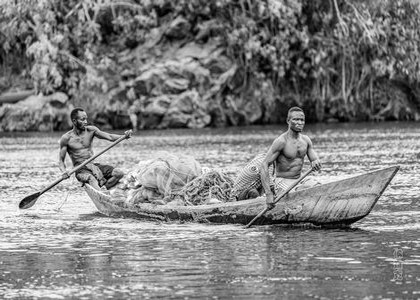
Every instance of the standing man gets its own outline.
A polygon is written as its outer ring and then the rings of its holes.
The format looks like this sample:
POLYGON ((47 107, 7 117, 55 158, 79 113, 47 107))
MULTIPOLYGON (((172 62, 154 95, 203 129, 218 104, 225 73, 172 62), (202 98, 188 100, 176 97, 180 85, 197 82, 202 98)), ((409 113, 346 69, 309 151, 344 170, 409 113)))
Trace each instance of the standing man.
POLYGON ((270 187, 270 180, 268 168, 270 164, 274 163, 274 190, 284 190, 297 179, 299 178, 301 174, 305 156, 309 158, 312 168, 318 172, 321 168, 321 164, 317 154, 314 150, 311 139, 306 135, 302 134, 305 123, 305 115, 302 109, 298 107, 293 107, 289 109, 287 119, 288 131, 282 134, 277 138, 274 141, 266 154, 261 166, 260 172, 262 185, 267 197, 266 201, 269 207, 273 206, 274 197, 273 192, 270 187))
MULTIPOLYGON (((104 132, 95 126, 88 125, 86 112, 81 108, 74 108, 70 115, 73 125, 73 129, 63 135, 60 140, 59 161, 59 168, 63 173, 63 178, 68 178, 69 176, 66 170, 65 159, 67 152, 72 161, 74 167, 79 165, 94 155, 92 149, 92 144, 94 137, 111 141, 115 141, 121 137, 121 135, 112 134, 104 132)), ((108 189, 116 185, 124 175, 122 171, 111 166, 90 162, 75 173, 77 180, 83 183, 87 183, 96 189, 100 190, 102 185, 108 189)), ((127 138, 130 138, 133 131, 129 130, 124 133, 127 138)))

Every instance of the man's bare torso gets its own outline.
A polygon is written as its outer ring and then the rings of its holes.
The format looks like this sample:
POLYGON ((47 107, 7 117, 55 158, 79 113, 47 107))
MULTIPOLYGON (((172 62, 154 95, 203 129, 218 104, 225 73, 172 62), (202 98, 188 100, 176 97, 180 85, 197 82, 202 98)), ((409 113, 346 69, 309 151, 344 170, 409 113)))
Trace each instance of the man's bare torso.
POLYGON ((93 156, 92 143, 94 136, 94 130, 88 125, 85 130, 78 135, 74 131, 70 131, 66 133, 64 137, 67 142, 67 152, 72 160, 74 167, 82 163, 88 159, 93 156))
POLYGON ((288 136, 286 131, 286 133, 282 134, 279 138, 284 140, 284 145, 279 155, 275 161, 276 175, 277 177, 288 178, 297 178, 300 176, 304 161, 304 159, 307 153, 308 145, 307 137, 301 134, 296 138, 292 138, 288 136))

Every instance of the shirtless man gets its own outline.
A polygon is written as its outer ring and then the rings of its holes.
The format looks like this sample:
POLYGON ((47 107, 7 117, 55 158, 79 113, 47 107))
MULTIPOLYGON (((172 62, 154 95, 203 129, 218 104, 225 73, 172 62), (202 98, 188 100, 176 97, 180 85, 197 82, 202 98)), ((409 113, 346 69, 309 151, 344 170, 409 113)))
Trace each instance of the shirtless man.
POLYGON ((274 197, 273 192, 270 188, 269 165, 274 163, 276 177, 280 180, 284 179, 285 185, 290 185, 293 181, 300 177, 305 157, 307 155, 311 163, 312 168, 318 172, 321 168, 321 164, 317 154, 314 150, 311 139, 308 136, 301 133, 305 124, 305 115, 302 109, 298 107, 292 107, 288 112, 287 120, 288 126, 288 131, 276 138, 266 154, 262 164, 260 173, 262 185, 267 197, 266 200, 269 207, 273 206, 274 197))
MULTIPOLYGON (((63 178, 67 178, 70 176, 66 170, 65 159, 67 152, 72 160, 74 168, 93 156, 92 145, 94 137, 111 141, 115 141, 121 137, 121 135, 112 134, 104 132, 92 125, 88 125, 86 112, 81 108, 75 108, 70 115, 73 125, 73 129, 63 135, 60 140, 59 161, 59 167, 63 174, 63 178)), ((111 166, 91 162, 76 172, 75 175, 78 181, 89 184, 93 187, 100 190, 102 185, 108 189, 116 185, 120 179, 124 176, 124 173, 120 170, 111 166)), ((133 131, 129 130, 124 133, 127 138, 130 138, 133 131)))

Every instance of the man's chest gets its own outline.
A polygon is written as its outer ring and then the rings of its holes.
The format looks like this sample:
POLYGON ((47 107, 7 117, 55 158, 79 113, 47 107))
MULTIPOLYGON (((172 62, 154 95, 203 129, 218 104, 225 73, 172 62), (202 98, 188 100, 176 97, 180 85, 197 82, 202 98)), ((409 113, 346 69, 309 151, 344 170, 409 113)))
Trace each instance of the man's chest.
POLYGON ((285 157, 290 159, 297 158, 301 158, 305 156, 307 152, 307 143, 300 141, 296 141, 294 142, 288 142, 285 146, 282 152, 282 153, 285 157))
POLYGON ((68 147, 74 150, 85 149, 90 147, 92 142, 92 137, 88 135, 84 135, 82 136, 72 136, 69 141, 68 143, 68 147))

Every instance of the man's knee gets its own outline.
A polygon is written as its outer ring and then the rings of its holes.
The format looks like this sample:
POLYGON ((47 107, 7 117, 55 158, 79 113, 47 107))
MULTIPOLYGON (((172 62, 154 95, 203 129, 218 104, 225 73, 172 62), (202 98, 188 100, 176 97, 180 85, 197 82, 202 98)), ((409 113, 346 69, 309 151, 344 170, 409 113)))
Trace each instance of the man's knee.
POLYGON ((99 184, 98 180, 92 175, 88 175, 86 178, 85 184, 86 183, 87 183, 91 185, 98 184, 99 184))
POLYGON ((83 183, 87 183, 91 184, 95 179, 96 182, 96 178, 91 174, 83 173, 79 173, 81 174, 76 174, 76 178, 79 182, 83 183))
POLYGON ((124 172, 121 170, 117 168, 115 168, 112 173, 112 176, 115 178, 120 179, 124 176, 124 172))
POLYGON ((259 197, 260 194, 257 189, 252 189, 248 191, 247 194, 247 199, 251 199, 259 197))

